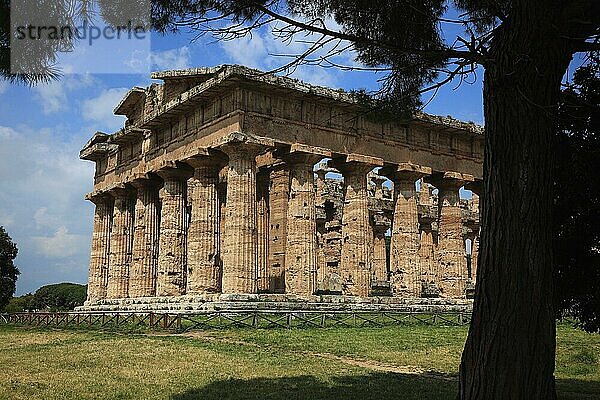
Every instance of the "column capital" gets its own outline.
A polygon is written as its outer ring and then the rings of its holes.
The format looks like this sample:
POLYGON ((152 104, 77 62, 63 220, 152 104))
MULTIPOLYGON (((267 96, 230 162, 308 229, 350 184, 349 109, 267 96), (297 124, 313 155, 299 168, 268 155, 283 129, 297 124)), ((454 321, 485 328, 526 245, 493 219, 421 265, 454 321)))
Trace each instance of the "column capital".
POLYGON ((381 174, 374 172, 368 175, 369 180, 373 182, 375 185, 380 186, 387 180, 386 177, 381 175, 381 174))
POLYGON ((441 191, 450 191, 457 190, 461 187, 470 182, 474 182, 474 177, 468 174, 464 174, 457 172, 447 171, 443 172, 435 173, 425 178, 426 182, 431 184, 441 191))
POLYGON ((107 191, 114 199, 121 198, 131 197, 135 195, 135 189, 129 185, 127 184, 121 184, 114 186, 107 191))
POLYGON ((475 180, 466 184, 465 185, 465 189, 470 190, 475 194, 479 196, 481 195, 483 187, 483 181, 481 180, 475 180))
POLYGON ((113 199, 109 192, 104 191, 100 192, 94 191, 89 193, 85 196, 85 199, 95 204, 96 205, 103 204, 113 199))
POLYGON ((324 180, 326 175, 326 174, 332 172, 332 173, 339 172, 335 169, 329 166, 327 161, 319 163, 315 172, 319 178, 324 180))
POLYGON ((166 161, 168 162, 163 162, 155 172, 158 176, 164 180, 186 180, 193 175, 193 169, 190 167, 180 162, 176 161, 166 161))
POLYGON ((282 159, 289 164, 294 165, 313 165, 324 158, 331 157, 331 151, 322 148, 295 143, 291 147, 288 153, 282 155, 282 159))
POLYGON ((391 227, 391 223, 390 219, 381 213, 376 213, 372 215, 373 227, 376 233, 385 233, 391 227))
POLYGON ((222 152, 211 149, 201 148, 197 148, 194 152, 186 154, 182 159, 182 162, 196 169, 199 168, 212 168, 219 170, 225 166, 228 163, 227 156, 222 152))
POLYGON ((161 182, 155 177, 150 176, 147 174, 143 174, 134 177, 129 183, 132 186, 137 190, 152 189, 157 189, 161 186, 161 182))
POLYGON ((332 161, 331 166, 344 174, 352 173, 365 174, 374 168, 379 166, 379 167, 384 165, 384 159, 352 153, 342 157, 335 157, 332 161))
POLYGON ((369 181, 373 182, 375 186, 375 198, 379 199, 383 198, 383 183, 388 179, 385 177, 380 175, 379 173, 375 172, 370 172, 367 177, 369 181))
POLYGON ((233 132, 219 139, 210 146, 211 148, 220 150, 227 154, 230 157, 237 157, 242 156, 251 157, 255 157, 266 150, 275 146, 275 142, 271 139, 261 137, 241 132, 233 132))
POLYGON ((325 180, 326 175, 328 172, 329 171, 319 168, 318 168, 315 172, 319 178, 319 179, 324 180, 325 180))
POLYGON ((428 167, 410 163, 406 163, 394 164, 389 164, 384 166, 379 172, 379 174, 387 177, 391 180, 395 182, 400 181, 415 181, 421 178, 432 174, 432 169, 428 167))

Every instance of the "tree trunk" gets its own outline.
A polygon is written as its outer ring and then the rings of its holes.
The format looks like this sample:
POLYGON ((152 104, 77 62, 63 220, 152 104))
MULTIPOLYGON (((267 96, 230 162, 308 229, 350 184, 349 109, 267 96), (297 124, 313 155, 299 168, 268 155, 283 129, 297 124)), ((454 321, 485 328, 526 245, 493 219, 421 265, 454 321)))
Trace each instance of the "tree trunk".
POLYGON ((559 13, 532 1, 523 3, 499 29, 490 50, 491 62, 486 68, 484 80, 485 148, 483 193, 481 205, 482 228, 473 318, 460 365, 459 399, 556 399, 554 379, 555 353, 555 322, 552 304, 553 290, 551 224, 554 121, 561 80, 571 56, 556 30, 559 13))

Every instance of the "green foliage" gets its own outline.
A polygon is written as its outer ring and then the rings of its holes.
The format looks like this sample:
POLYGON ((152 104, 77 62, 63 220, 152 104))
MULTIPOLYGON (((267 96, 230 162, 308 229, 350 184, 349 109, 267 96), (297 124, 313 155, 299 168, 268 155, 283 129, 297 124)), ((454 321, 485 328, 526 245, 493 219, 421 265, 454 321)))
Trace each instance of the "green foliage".
POLYGON ((600 176, 598 172, 600 168, 600 65, 594 62, 578 69, 574 75, 574 85, 563 92, 563 101, 560 108, 560 118, 558 134, 557 159, 554 210, 554 241, 553 245, 555 261, 556 308, 559 314, 569 313, 578 319, 583 328, 591 332, 600 332, 600 176))
MULTIPOLYGON (((45 20, 49 26, 65 26, 64 22, 71 16, 67 2, 52 0, 38 0, 36 10, 31 10, 31 2, 0 0, 0 79, 4 79, 14 83, 24 83, 30 85, 47 82, 58 79, 60 75, 59 71, 54 67, 57 52, 63 43, 57 40, 33 41, 28 41, 28 48, 22 50, 22 56, 15 63, 20 64, 23 70, 34 71, 30 74, 16 73, 11 72, 11 52, 10 48, 11 38, 11 26, 10 13, 16 9, 17 15, 23 15, 35 12, 39 20, 45 20)), ((35 16, 30 15, 33 19, 35 16)))
MULTIPOLYGON (((279 14, 290 15, 298 21, 316 21, 330 17, 341 27, 339 31, 352 42, 358 60, 367 67, 389 71, 380 81, 381 85, 378 95, 356 92, 356 97, 371 108, 376 119, 387 117, 395 119, 404 118, 421 105, 420 90, 423 86, 433 83, 452 55, 445 44, 440 30, 439 19, 446 10, 447 1, 443 0, 426 1, 410 0, 401 1, 393 0, 370 1, 358 0, 293 0, 269 2, 262 1, 208 0, 168 2, 154 0, 153 5, 153 24, 155 29, 161 32, 176 30, 185 16, 191 15, 195 18, 205 18, 213 14, 227 15, 235 21, 242 21, 248 24, 263 17, 263 7, 277 10, 279 14)), ((307 40, 316 40, 313 36, 307 40)))
POLYGON ((28 311, 34 309, 33 304, 34 296, 30 293, 22 296, 16 297, 11 298, 8 304, 4 309, 4 312, 11 313, 28 311))
POLYGON ((83 285, 70 283, 61 283, 57 284, 47 285, 40 288, 35 292, 32 304, 34 308, 39 310, 62 311, 72 310, 77 306, 83 305, 87 295, 87 285, 83 285))
POLYGON ((14 259, 16 258, 18 251, 17 246, 13 243, 11 238, 2 226, 0 226, 0 310, 2 310, 9 302, 15 291, 17 278, 20 273, 18 269, 14 264, 14 259))

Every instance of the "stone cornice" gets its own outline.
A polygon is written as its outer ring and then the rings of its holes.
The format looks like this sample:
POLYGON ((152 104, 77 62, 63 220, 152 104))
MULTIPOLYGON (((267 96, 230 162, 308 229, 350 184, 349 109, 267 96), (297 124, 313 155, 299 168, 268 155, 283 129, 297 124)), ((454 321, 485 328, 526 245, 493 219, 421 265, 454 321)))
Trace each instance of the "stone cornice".
POLYGON ((115 115, 129 115, 132 108, 139 102, 145 99, 146 95, 146 89, 139 87, 135 87, 130 89, 119 103, 113 110, 115 115))
MULTIPOLYGON (((355 108, 358 113, 362 109, 358 101, 352 94, 340 89, 335 89, 309 84, 299 80, 287 77, 270 74, 257 70, 238 65, 221 65, 221 66, 157 72, 152 74, 152 79, 189 79, 200 76, 208 79, 182 93, 176 98, 164 105, 141 121, 140 127, 150 127, 154 125, 154 121, 164 115, 170 115, 172 111, 196 98, 210 96, 217 86, 222 86, 236 77, 262 85, 274 87, 300 94, 324 98, 355 108)), ((438 125, 442 127, 465 131, 478 134, 483 134, 483 127, 470 122, 464 122, 453 118, 427 114, 423 112, 416 112, 413 119, 418 122, 438 125)))

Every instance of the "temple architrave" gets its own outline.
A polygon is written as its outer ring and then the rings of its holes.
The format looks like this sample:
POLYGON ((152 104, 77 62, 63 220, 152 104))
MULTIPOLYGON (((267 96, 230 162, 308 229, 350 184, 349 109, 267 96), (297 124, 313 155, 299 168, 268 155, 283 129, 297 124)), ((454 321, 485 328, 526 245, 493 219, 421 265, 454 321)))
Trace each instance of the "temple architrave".
POLYGON ((131 89, 115 108, 115 114, 127 117, 124 128, 112 134, 97 132, 81 150, 80 158, 96 162, 93 190, 86 198, 95 204, 87 307, 125 299, 172 299, 194 296, 207 300, 237 296, 271 294, 301 301, 320 301, 332 296, 357 299, 382 298, 415 299, 419 298, 466 299, 473 295, 479 238, 479 191, 483 160, 483 130, 474 124, 420 113, 407 122, 376 122, 350 94, 238 66, 224 66, 152 73, 152 78, 163 82, 131 89), (470 201, 459 197, 460 188, 474 191, 470 201))

